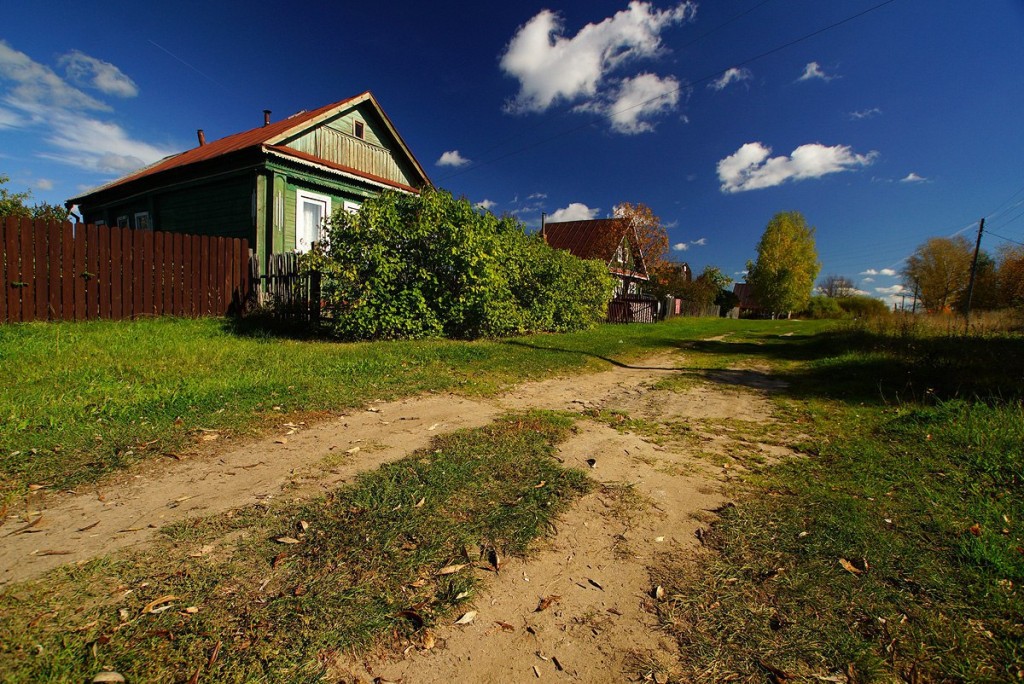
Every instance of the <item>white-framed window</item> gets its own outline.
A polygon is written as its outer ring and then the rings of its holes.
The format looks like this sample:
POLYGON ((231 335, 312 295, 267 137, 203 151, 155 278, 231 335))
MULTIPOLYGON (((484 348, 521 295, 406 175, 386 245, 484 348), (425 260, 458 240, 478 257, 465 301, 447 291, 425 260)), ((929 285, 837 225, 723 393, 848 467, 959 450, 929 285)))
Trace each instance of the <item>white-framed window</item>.
POLYGON ((135 229, 148 230, 152 228, 150 221, 150 217, 149 212, 138 212, 134 214, 135 225, 135 229))
POLYGON ((344 200, 343 205, 343 210, 347 213, 358 213, 361 207, 361 203, 347 200, 344 200))
POLYGON ((314 242, 318 242, 321 238, 321 232, 325 221, 331 214, 331 197, 321 195, 303 190, 297 190, 296 195, 296 238, 295 251, 303 253, 309 250, 314 242))
POLYGON ((117 216, 117 224, 116 224, 118 228, 129 228, 129 219, 127 215, 117 216))

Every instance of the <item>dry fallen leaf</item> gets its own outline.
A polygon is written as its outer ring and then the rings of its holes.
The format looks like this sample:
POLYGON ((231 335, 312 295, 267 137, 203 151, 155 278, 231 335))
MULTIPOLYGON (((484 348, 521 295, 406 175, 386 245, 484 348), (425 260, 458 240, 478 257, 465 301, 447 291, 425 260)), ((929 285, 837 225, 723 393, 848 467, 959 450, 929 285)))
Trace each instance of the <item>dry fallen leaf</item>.
POLYGON ((409 586, 416 588, 422 587, 426 585, 427 581, 424 579, 420 579, 413 581, 409 586))
POLYGON ((428 630, 424 635, 422 641, 422 647, 427 650, 434 648, 436 640, 433 634, 428 630))
POLYGON ((863 571, 856 567, 851 562, 844 558, 840 558, 839 563, 844 569, 853 574, 857 575, 862 574, 863 571))
POLYGON ((307 521, 303 520, 301 521, 300 522, 300 526, 303 531, 307 531, 308 530, 310 525, 307 521))
POLYGON ((477 614, 477 611, 469 611, 464 614, 457 620, 456 620, 455 624, 460 625, 467 625, 471 623, 475 618, 477 614))
POLYGON ((418 508, 422 507, 425 503, 425 498, 421 498, 415 505, 416 506, 413 507, 418 508))
POLYGON ((466 564, 459 564, 453 565, 446 566, 440 569, 437 573, 439 575, 448 575, 453 574, 458 572, 462 569, 466 567, 466 564))
POLYGON ((164 595, 152 601, 142 609, 141 614, 151 613, 155 612, 154 609, 163 604, 167 604, 172 601, 177 600, 178 597, 174 595, 164 595))
POLYGON ((968 530, 971 534, 977 537, 981 535, 982 529, 979 523, 974 523, 968 530))
POLYGON ((117 672, 111 671, 104 671, 99 673, 91 680, 94 684, 109 683, 122 683, 126 681, 124 677, 117 672))
POLYGON ((282 437, 275 440, 276 445, 277 444, 287 444, 288 440, 284 437, 282 437))
POLYGON ((588 583, 600 590, 604 592, 603 586, 594 580, 589 578, 587 578, 588 583))
POLYGON ((653 597, 657 600, 663 600, 665 595, 665 590, 661 585, 657 585, 652 593, 653 597))
POLYGON ((551 606, 558 603, 562 597, 558 595, 549 595, 549 596, 542 598, 534 612, 540 612, 545 610, 551 606))
POLYGON ((535 485, 534 488, 537 489, 542 488, 547 484, 546 481, 542 480, 539 484, 535 485))
POLYGON ((360 451, 360 447, 356 446, 345 451, 345 453, 350 454, 354 454, 359 452, 360 451))
POLYGON ((292 537, 287 536, 283 536, 276 539, 277 543, 288 544, 299 544, 300 542, 299 540, 292 537))
POLYGON ((26 532, 33 528, 37 525, 42 521, 43 517, 41 514, 37 518, 26 525, 19 528, 7 534, 6 536, 10 536, 26 532))
POLYGON ((495 621, 495 624, 499 626, 503 631, 510 632, 514 632, 515 629, 513 625, 509 623, 501 621, 495 621))
POLYGON ((534 664, 533 669, 533 671, 536 677, 539 678, 540 678, 540 673, 538 668, 534 664))

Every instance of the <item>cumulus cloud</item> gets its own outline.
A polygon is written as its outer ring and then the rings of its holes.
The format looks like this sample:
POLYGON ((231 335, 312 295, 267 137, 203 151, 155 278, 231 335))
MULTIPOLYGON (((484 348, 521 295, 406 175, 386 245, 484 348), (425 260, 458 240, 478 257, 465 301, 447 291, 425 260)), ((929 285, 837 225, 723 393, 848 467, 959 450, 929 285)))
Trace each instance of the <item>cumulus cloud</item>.
POLYGON ((839 145, 829 147, 817 143, 801 145, 788 156, 769 157, 772 149, 759 142, 745 143, 734 153, 719 161, 717 167, 722 192, 733 193, 776 186, 790 180, 795 181, 820 177, 828 174, 851 170, 871 164, 877 156, 877 151, 862 155, 854 153, 849 146, 839 145))
POLYGON ((708 88, 718 91, 723 90, 732 83, 737 83, 746 81, 752 78, 752 73, 747 68, 736 68, 734 67, 727 70, 717 79, 708 84, 708 88))
POLYGON ((489 199, 486 198, 475 204, 474 205, 475 208, 483 209, 488 211, 497 206, 497 203, 489 199))
POLYGON ((707 242, 707 239, 702 237, 696 240, 676 243, 671 246, 674 251, 688 251, 691 246, 706 246, 707 242))
MULTIPOLYGON (((135 139, 118 124, 96 118, 96 113, 113 111, 110 106, 77 88, 47 66, 36 62, 4 41, 0 41, 0 100, 6 108, 0 110, 0 126, 41 132, 43 141, 60 151, 39 151, 36 156, 73 165, 99 173, 125 173, 154 162, 170 154, 172 150, 135 139)), ((116 67, 78 52, 72 52, 67 65, 71 74, 104 93, 128 96, 135 85, 116 67)))
POLYGON ((903 293, 904 289, 903 285, 898 284, 888 287, 878 287, 874 288, 875 292, 885 295, 897 295, 903 293))
POLYGON ((34 188, 38 190, 45 191, 52 190, 54 186, 54 182, 52 180, 45 178, 37 178, 33 184, 34 188))
POLYGON ((635 133, 650 130, 652 125, 643 118, 675 108, 679 98, 680 84, 672 77, 660 77, 647 73, 625 77, 615 76, 614 72, 630 62, 659 55, 663 51, 660 34, 671 26, 692 20, 696 13, 696 3, 684 1, 669 9, 656 11, 649 2, 634 0, 627 8, 597 23, 587 24, 574 35, 566 35, 563 18, 558 13, 544 9, 516 31, 500 59, 500 69, 519 82, 519 92, 505 105, 509 112, 542 112, 558 103, 582 103, 576 111, 595 111, 610 116, 614 130, 625 133, 635 133))
POLYGON ((901 183, 920 183, 927 182, 928 179, 917 174, 918 173, 911 172, 905 177, 900 180, 901 183))
POLYGON ((860 120, 872 118, 882 114, 882 109, 876 107, 852 112, 849 114, 851 120, 860 120))
POLYGON ((589 220, 595 218, 598 212, 598 208, 590 208, 582 203, 571 203, 567 206, 559 209, 550 214, 547 220, 550 222, 557 222, 583 220, 589 220))
POLYGON ((860 273, 860 275, 871 276, 881 275, 884 276, 893 277, 897 275, 897 273, 894 269, 890 268, 884 268, 879 270, 870 268, 860 273))
POLYGON ((818 62, 812 61, 805 66, 803 74, 796 81, 801 82, 813 80, 822 80, 828 82, 839 77, 836 75, 827 74, 823 70, 818 62))
POLYGON ((874 283, 875 279, 871 277, 867 277, 862 280, 863 283, 874 283))
POLYGON ((593 111, 598 112, 610 119, 613 130, 626 134, 637 134, 654 130, 654 125, 649 119, 661 113, 674 110, 679 102, 681 90, 680 83, 673 77, 661 78, 653 74, 644 73, 632 78, 623 79, 616 90, 603 99, 586 103, 577 107, 576 111, 593 111))
POLYGON ((121 97, 135 97, 138 93, 138 88, 134 81, 122 72, 119 68, 112 64, 85 54, 77 50, 73 50, 59 58, 59 64, 64 67, 67 78, 78 86, 94 88, 106 94, 121 97))
POLYGON ((437 166, 462 167, 472 162, 469 159, 462 157, 458 150, 451 150, 443 153, 436 163, 437 166))

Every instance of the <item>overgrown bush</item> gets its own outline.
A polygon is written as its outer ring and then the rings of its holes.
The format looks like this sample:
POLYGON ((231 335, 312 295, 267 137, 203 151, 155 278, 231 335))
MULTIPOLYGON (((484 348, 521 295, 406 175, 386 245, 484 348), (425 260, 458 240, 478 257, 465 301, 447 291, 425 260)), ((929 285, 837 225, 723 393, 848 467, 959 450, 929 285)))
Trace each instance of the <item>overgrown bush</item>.
POLYGON ((859 319, 883 316, 889 315, 889 309, 883 301, 875 298, 859 295, 843 297, 829 297, 822 294, 811 297, 807 309, 804 313, 807 317, 818 319, 859 319))
POLYGON ((810 298, 806 315, 811 318, 816 319, 840 319, 847 316, 840 306, 838 300, 834 298, 822 295, 815 295, 810 298))
POLYGON ((614 289, 612 279, 601 262, 580 260, 566 252, 550 248, 537 236, 528 235, 516 219, 478 211, 465 199, 458 200, 444 190, 426 190, 417 196, 389 192, 366 202, 358 213, 336 212, 327 225, 325 242, 303 257, 304 267, 318 269, 323 275, 323 296, 334 332, 344 339, 380 339, 432 337, 477 338, 547 331, 568 331, 586 328, 603 318, 614 289))

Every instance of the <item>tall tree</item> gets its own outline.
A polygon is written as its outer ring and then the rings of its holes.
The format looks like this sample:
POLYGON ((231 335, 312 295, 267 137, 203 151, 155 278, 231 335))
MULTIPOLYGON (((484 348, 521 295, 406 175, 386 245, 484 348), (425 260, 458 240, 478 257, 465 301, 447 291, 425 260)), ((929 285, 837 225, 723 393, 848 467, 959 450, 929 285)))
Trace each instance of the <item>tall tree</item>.
POLYGON ((930 238, 909 257, 903 270, 903 275, 909 288, 917 290, 926 309, 933 312, 948 311, 964 296, 969 283, 970 272, 973 255, 973 246, 962 235, 951 238, 930 238))
POLYGON ((771 312, 773 316, 803 309, 807 304, 821 266, 817 255, 815 241, 815 229, 807 225, 806 219, 799 211, 778 212, 768 224, 757 246, 757 260, 747 264, 748 274, 746 280, 752 286, 755 297, 762 307, 771 312))
POLYGON ((625 220, 636 232, 639 247, 642 251, 648 272, 652 273, 660 270, 668 263, 666 258, 669 248, 669 241, 666 228, 662 224, 660 218, 655 215, 650 207, 642 203, 632 204, 628 202, 622 202, 614 207, 614 216, 625 220))
POLYGON ((827 297, 834 298, 850 297, 856 294, 856 287, 853 281, 847 277, 831 274, 823 278, 818 284, 817 289, 819 293, 827 297))
POLYGON ((69 213, 66 208, 44 202, 30 206, 26 203, 31 197, 31 191, 19 192, 11 192, 5 186, 9 180, 8 176, 0 175, 0 218, 9 216, 36 219, 48 221, 63 221, 67 219, 69 213))
POLYGON ((1014 307, 1024 307, 1024 246, 1019 246, 1004 244, 999 250, 997 275, 999 303, 1003 306, 1014 307))

